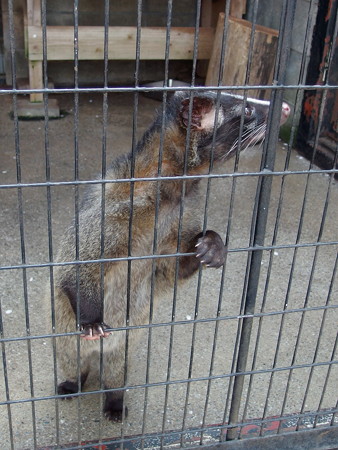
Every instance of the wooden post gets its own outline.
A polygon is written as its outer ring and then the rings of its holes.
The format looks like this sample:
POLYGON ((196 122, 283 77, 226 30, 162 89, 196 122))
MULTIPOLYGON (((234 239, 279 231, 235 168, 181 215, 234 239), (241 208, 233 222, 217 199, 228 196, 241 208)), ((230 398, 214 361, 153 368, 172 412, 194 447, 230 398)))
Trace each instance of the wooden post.
MULTIPOLYGON (((31 89, 43 89, 43 65, 42 61, 32 61, 28 54, 29 70, 29 85, 31 89)), ((41 27, 41 4, 40 0, 27 0, 27 26, 36 26, 41 27)), ((30 96, 30 102, 42 102, 43 98, 43 93, 31 93, 30 96)), ((27 35, 28 43, 27 48, 29 49, 30 45, 29 41, 30 37, 27 35)), ((33 37, 34 40, 34 34, 33 37)))
MULTIPOLYGON (((251 23, 242 19, 229 17, 227 36, 224 53, 224 62, 223 73, 221 79, 221 85, 228 86, 244 85, 246 81, 246 76, 252 27, 251 23)), ((255 28, 253 50, 253 55, 250 68, 250 75, 247 85, 271 85, 273 73, 275 57, 277 49, 278 35, 277 31, 257 24, 255 28)), ((217 26, 206 81, 206 85, 217 85, 219 76, 223 33, 225 21, 225 15, 220 13, 217 26)), ((249 96, 259 98, 269 98, 271 92, 264 90, 250 90, 249 96)))
MULTIPOLYGON (((225 13, 226 9, 227 0, 202 0, 201 9, 201 26, 207 27, 211 27, 216 28, 217 23, 218 19, 220 13, 225 13)), ((244 14, 246 13, 246 0, 228 0, 230 3, 229 11, 230 9, 230 15, 237 18, 242 19, 244 14)))
POLYGON ((230 15, 237 18, 242 19, 243 16, 246 12, 246 0, 232 0, 230 6, 230 15))

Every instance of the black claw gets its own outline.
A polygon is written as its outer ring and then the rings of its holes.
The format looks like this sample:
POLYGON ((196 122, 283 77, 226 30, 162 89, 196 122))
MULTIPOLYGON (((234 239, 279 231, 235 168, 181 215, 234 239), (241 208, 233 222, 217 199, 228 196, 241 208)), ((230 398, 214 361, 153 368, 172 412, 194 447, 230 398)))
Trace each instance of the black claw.
POLYGON ((81 328, 82 336, 90 336, 88 337, 98 336, 105 337, 106 333, 107 335, 109 333, 105 329, 110 328, 108 325, 102 322, 103 323, 99 323, 83 324, 81 328))
POLYGON ((226 249, 220 236, 215 232, 211 230, 207 230, 205 235, 199 238, 196 246, 197 250, 196 256, 202 264, 204 264, 208 267, 215 268, 219 268, 224 264, 225 260, 226 253, 226 249))

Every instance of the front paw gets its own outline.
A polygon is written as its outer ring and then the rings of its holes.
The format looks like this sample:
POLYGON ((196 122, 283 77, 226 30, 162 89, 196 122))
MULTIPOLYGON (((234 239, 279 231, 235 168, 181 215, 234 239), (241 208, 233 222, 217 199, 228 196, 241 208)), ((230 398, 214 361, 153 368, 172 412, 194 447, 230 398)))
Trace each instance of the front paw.
POLYGON ((224 264, 227 250, 219 234, 211 230, 207 230, 204 236, 200 237, 197 242, 196 247, 197 248, 196 255, 200 262, 208 267, 219 268, 224 264))
POLYGON ((103 338, 109 337, 108 336, 112 333, 105 330, 110 327, 104 323, 94 323, 92 324, 88 324, 82 325, 81 330, 81 338, 85 339, 86 340, 98 340, 102 337, 103 338))

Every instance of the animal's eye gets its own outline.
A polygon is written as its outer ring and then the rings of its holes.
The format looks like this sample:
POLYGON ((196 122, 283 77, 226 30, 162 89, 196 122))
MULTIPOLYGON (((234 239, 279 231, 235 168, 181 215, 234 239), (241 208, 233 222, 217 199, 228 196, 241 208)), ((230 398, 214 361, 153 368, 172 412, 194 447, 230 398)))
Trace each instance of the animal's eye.
POLYGON ((245 115, 247 118, 251 117, 254 113, 255 109, 254 107, 248 104, 247 104, 245 108, 245 115))

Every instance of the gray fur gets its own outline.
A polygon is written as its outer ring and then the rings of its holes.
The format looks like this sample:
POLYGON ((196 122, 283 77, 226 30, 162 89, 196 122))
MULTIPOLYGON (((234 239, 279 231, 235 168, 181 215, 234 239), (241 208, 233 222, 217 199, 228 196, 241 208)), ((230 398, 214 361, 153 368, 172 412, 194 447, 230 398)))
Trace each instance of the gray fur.
MULTIPOLYGON (((99 321, 112 328, 146 324, 149 319, 151 293, 152 259, 144 259, 131 262, 129 323, 126 322, 128 274, 128 265, 126 261, 104 263, 104 299, 103 318, 99 311, 102 306, 100 285, 101 263, 79 265, 78 286, 76 282, 76 269, 74 265, 58 266, 55 272, 55 295, 56 333, 67 333, 76 331, 76 315, 72 306, 70 293, 78 288, 81 314, 80 322, 88 323, 92 314, 97 315, 99 321)), ((157 220, 157 254, 175 254, 177 249, 182 181, 175 180, 157 182, 135 182, 134 187, 134 201, 131 209, 129 183, 106 183, 105 190, 104 248, 103 256, 107 258, 127 257, 130 216, 132 208, 132 243, 130 251, 132 256, 152 255, 157 195, 159 190, 159 210, 157 220)), ((101 239, 101 227, 102 188, 100 184, 91 187, 79 212, 79 261, 95 260, 102 258, 101 239)), ((161 174, 165 176, 183 175, 186 141, 186 129, 182 124, 181 100, 187 96, 180 92, 168 106, 163 147, 163 161, 161 174)), ((108 388, 121 388, 124 383, 125 349, 125 331, 116 331, 104 339, 104 385, 108 388)), ((201 230, 201 216, 197 205, 198 193, 196 182, 188 181, 185 186, 184 210, 180 252, 194 251, 196 241, 201 230)), ((135 159, 135 177, 156 177, 161 129, 160 114, 139 144, 135 159)), ((192 124, 188 166, 188 173, 207 173, 211 140, 203 129, 196 130, 192 124)), ((57 350, 59 365, 67 381, 77 383, 78 376, 77 359, 77 336, 65 336, 57 339, 57 350)), ((220 135, 214 139, 216 148, 213 153, 215 161, 222 161, 233 145, 234 139, 238 137, 239 119, 226 117, 226 107, 217 117, 223 121, 217 125, 220 135), (231 129, 227 132, 227 120, 231 129)), ((176 257, 156 259, 155 300, 174 284, 176 267, 176 257)), ((100 340, 90 341, 80 338, 80 370, 84 377, 91 371, 99 377, 99 362, 100 340)), ((218 261, 215 267, 219 267, 224 260, 225 249, 219 237, 214 240, 216 232, 210 232, 209 239, 205 239, 206 253, 210 253, 210 261, 218 261)), ((75 227, 71 226, 62 244, 57 258, 59 262, 73 261, 75 257, 75 227)), ((118 159, 107 172, 107 179, 127 179, 130 175, 131 155, 118 159)), ((180 259, 179 280, 185 279, 197 270, 199 263, 195 255, 180 259)), ((208 93, 205 98, 201 93, 203 105, 216 102, 216 93, 208 93)), ((105 411, 110 419, 114 420, 114 413, 110 414, 107 407, 105 411)), ((197 101, 196 114, 198 123, 199 105, 197 101)), ((136 333, 132 332, 129 337, 135 340, 136 333)), ((210 123, 210 109, 208 109, 208 120, 210 123)), ((234 98, 237 105, 241 101, 234 98)), ((230 98, 226 97, 227 106, 230 98)))

